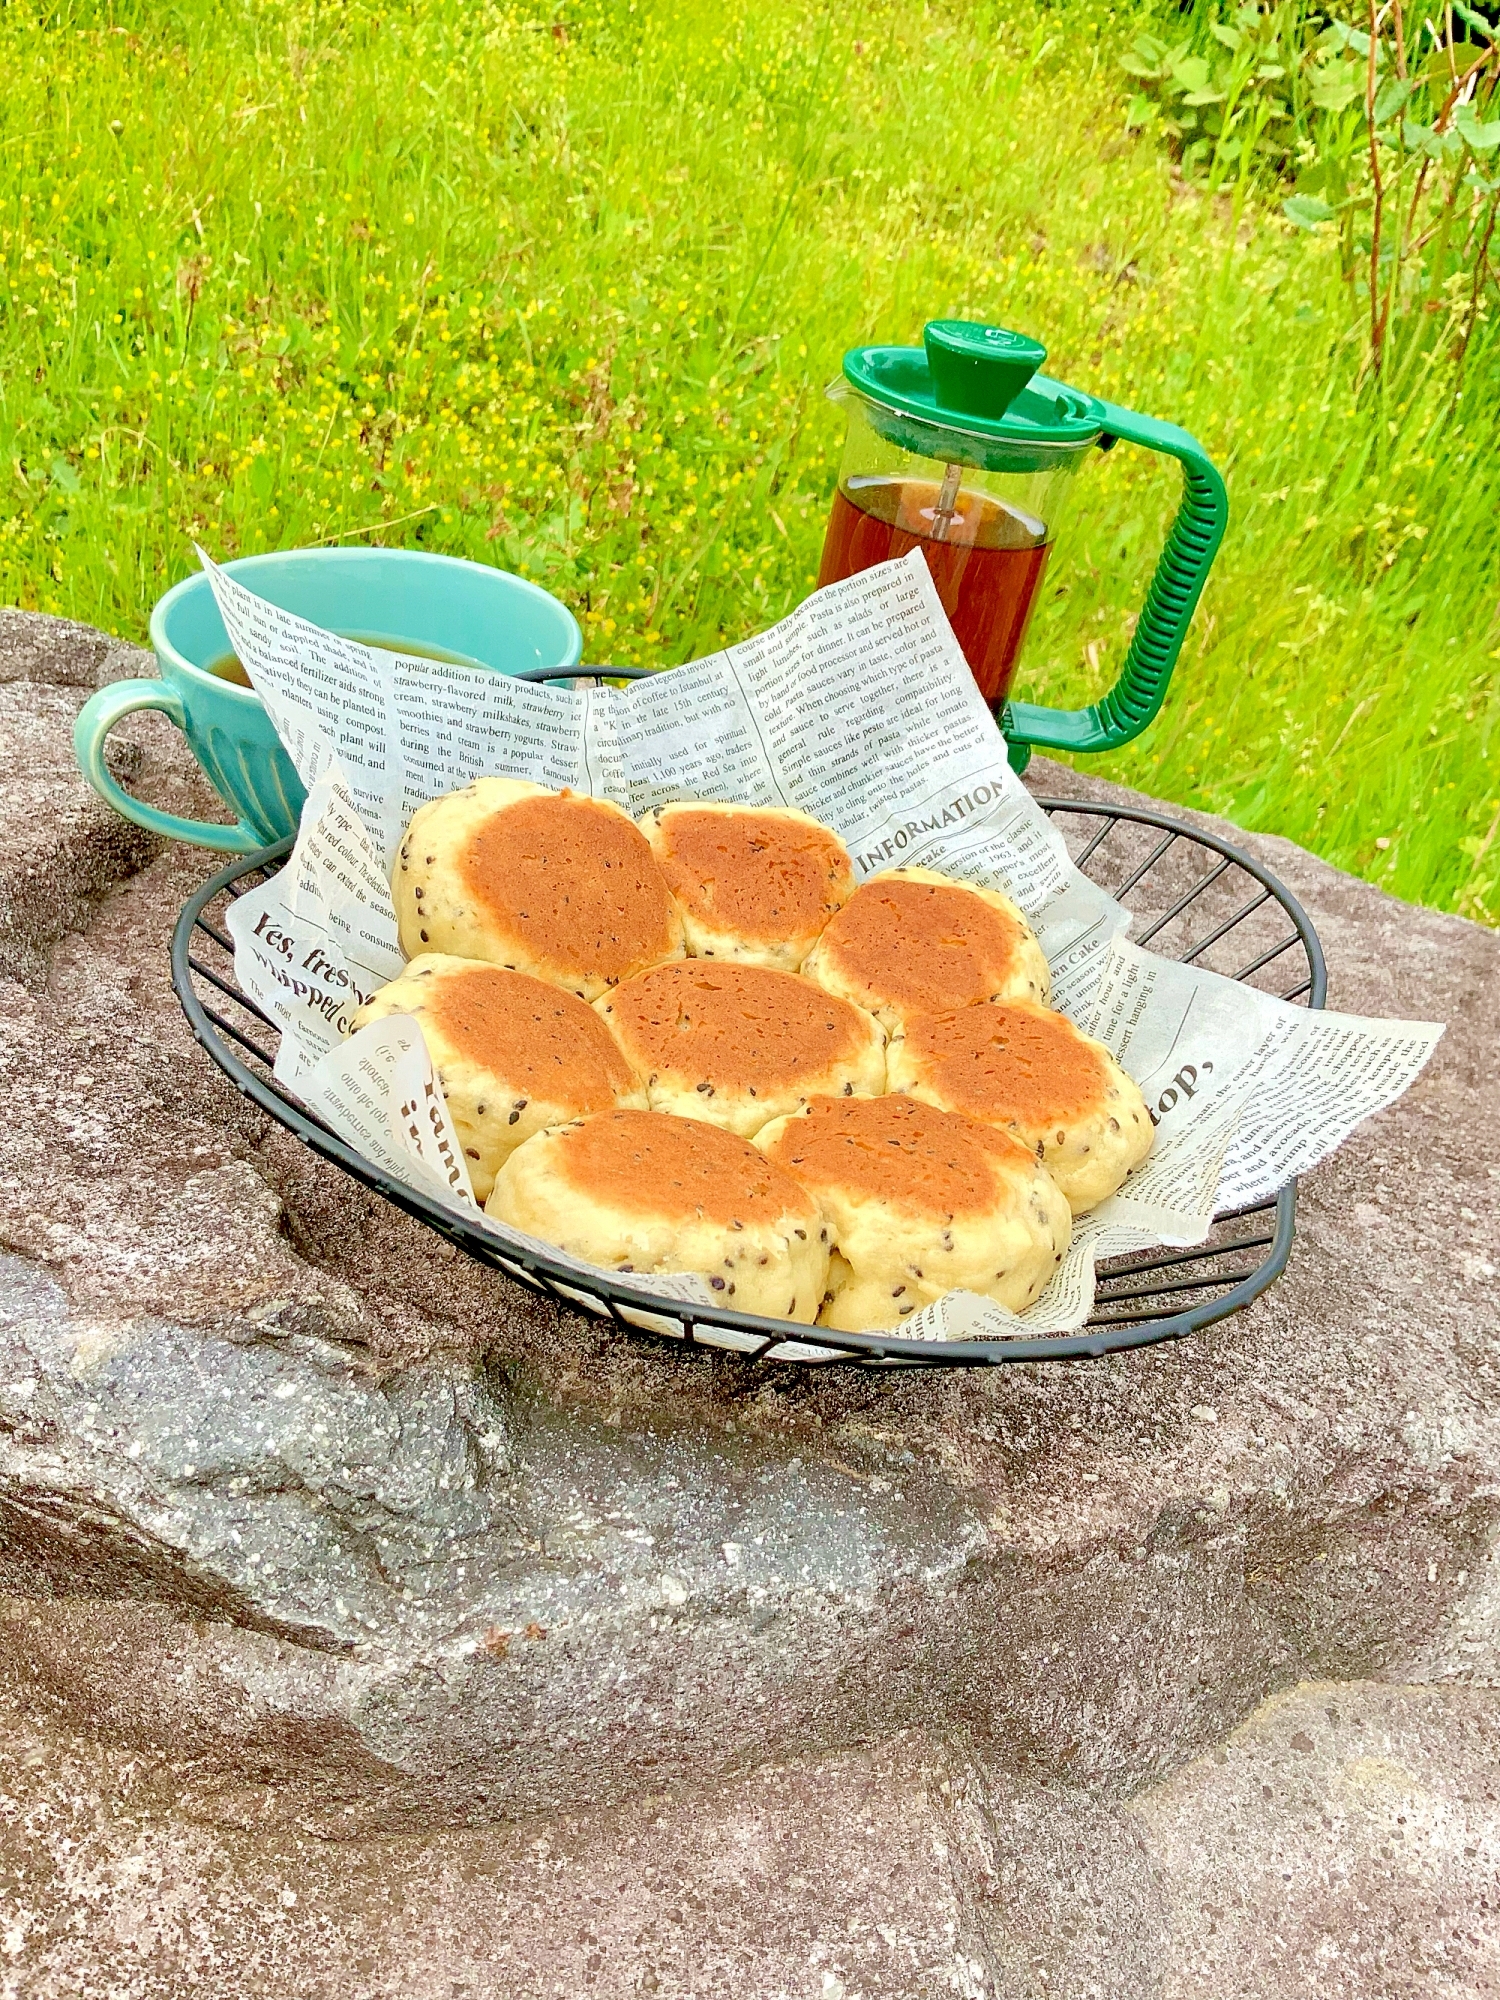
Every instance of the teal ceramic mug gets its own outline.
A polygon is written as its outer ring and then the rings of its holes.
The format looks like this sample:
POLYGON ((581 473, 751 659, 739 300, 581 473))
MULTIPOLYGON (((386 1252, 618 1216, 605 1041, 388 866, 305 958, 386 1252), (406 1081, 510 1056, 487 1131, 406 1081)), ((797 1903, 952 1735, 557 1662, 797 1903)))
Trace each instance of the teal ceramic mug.
MULTIPOLYGON (((92 695, 76 720, 74 739, 78 766, 97 792, 127 820, 162 836, 228 852, 250 852, 296 832, 305 792, 257 694, 208 668, 231 657, 230 643, 204 572, 180 582, 156 604, 149 628, 161 678, 115 682, 92 695), (234 826, 191 820, 149 806, 126 793, 106 767, 105 746, 110 730, 127 715, 145 709, 161 710, 179 727, 216 790, 239 819, 234 826)), ((414 551, 330 548, 298 550, 244 558, 225 565, 224 570, 260 597, 325 629, 385 645, 404 645, 508 674, 579 663, 582 632, 568 609, 537 585, 503 571, 453 558, 414 551)))

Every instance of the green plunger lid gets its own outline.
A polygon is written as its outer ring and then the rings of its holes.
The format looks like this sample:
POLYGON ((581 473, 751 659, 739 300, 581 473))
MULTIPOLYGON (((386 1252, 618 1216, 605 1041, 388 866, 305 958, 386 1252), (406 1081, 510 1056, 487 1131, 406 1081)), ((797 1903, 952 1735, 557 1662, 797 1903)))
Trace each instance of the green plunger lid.
POLYGON ((1093 398, 1038 373, 1047 351, 1038 341, 1006 329, 957 320, 929 321, 922 348, 876 346, 852 349, 844 357, 843 375, 871 407, 868 413, 877 430, 900 448, 933 460, 965 462, 990 470, 1037 471, 1097 442, 1103 429, 1102 412, 1093 398))

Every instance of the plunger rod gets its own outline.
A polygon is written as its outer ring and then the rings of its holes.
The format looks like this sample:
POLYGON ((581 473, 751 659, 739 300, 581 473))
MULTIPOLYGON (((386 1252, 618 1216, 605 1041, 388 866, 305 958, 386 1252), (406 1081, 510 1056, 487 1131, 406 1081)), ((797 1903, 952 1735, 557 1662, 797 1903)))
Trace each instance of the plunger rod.
POLYGON ((962 467, 956 463, 951 463, 946 466, 943 480, 933 517, 932 539, 939 541, 946 540, 956 513, 956 502, 962 475, 962 467))

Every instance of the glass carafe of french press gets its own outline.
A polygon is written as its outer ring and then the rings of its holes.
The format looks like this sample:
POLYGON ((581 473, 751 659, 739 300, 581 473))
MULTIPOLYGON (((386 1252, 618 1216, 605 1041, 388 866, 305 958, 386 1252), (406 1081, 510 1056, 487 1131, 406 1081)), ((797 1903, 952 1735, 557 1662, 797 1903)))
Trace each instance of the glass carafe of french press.
POLYGON ((1195 439, 1176 426, 1115 406, 1037 373, 1047 356, 1039 342, 1009 330, 960 321, 933 321, 925 328, 923 348, 867 347, 851 350, 829 395, 847 409, 848 431, 818 579, 820 586, 919 547, 981 693, 997 713, 1017 768, 1023 768, 1033 746, 1079 751, 1110 749, 1138 734, 1157 714, 1228 517, 1224 482, 1195 439), (1121 439, 1177 458, 1184 472, 1183 497, 1140 613, 1120 677, 1108 694, 1085 710, 1061 711, 1009 699, 1017 661, 1078 468, 1096 448, 1108 449, 1121 439))

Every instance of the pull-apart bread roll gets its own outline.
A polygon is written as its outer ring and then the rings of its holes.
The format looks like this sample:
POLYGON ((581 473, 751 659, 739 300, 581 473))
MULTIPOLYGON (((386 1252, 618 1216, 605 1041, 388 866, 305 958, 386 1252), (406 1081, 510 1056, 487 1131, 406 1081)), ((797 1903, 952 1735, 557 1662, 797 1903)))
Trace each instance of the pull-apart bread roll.
POLYGON ((1012 1001, 912 1017, 891 1042, 888 1054, 890 1088, 945 1110, 959 1112, 1005 1130, 1030 1147, 1062 1189, 1075 1215, 1087 1211, 1115 1192, 1150 1150, 1154 1131, 1140 1090, 1103 1045, 1082 1034, 1065 1016, 1039 1006, 1012 1001))
POLYGON ((1021 912, 999 892, 915 866, 876 875, 861 885, 829 923, 806 960, 802 971, 829 991, 869 1010, 892 1032, 910 1014, 1000 999, 1030 999, 1045 1002, 1051 990, 1046 957, 1021 912))
POLYGON ((832 1251, 827 1299, 819 1323, 847 1332, 898 1328, 913 1312, 962 1287, 1017 1311, 1034 1302, 1054 1274, 1071 1238, 1071 1217, 1063 1194, 1029 1149, 995 1129, 906 1097, 814 1100, 804 1112, 772 1123, 755 1141, 772 1162, 802 1180, 819 1203, 832 1251))
POLYGON ((379 990, 355 1017, 354 1027, 397 1013, 418 1019, 465 1156, 475 1195, 483 1203, 504 1160, 523 1142, 545 1127, 618 1105, 645 1109, 647 1101, 641 1082, 594 1011, 577 996, 521 973, 453 956, 427 952, 412 960, 399 977, 379 990))
POLYGON ((804 1187, 743 1139, 700 1122, 621 1109, 542 1132, 516 1151, 502 1168, 486 1207, 491 1216, 596 1265, 619 1272, 697 1272, 707 1279, 717 1301, 736 1310, 812 1323, 824 1294, 828 1270, 827 1239, 816 1203, 804 1187))
POLYGON ((653 810, 639 822, 683 916, 688 952, 694 956, 732 960, 796 973, 826 924, 855 889, 849 855, 835 833, 793 808, 756 808, 710 803, 673 803, 653 810))
POLYGON ((885 1033, 872 1016, 793 974, 752 966, 690 959, 638 974, 595 1004, 628 1060, 644 1076, 651 1109, 706 1121, 749 1137, 772 1119, 790 1112, 815 1094, 876 1096, 886 1089, 885 1033))
POLYGON ((684 955, 681 920, 645 838, 624 811, 605 801, 508 779, 484 778, 424 806, 414 815, 400 846, 392 883, 402 949, 409 957, 430 950, 479 959, 546 980, 590 1000, 639 970, 684 955))

